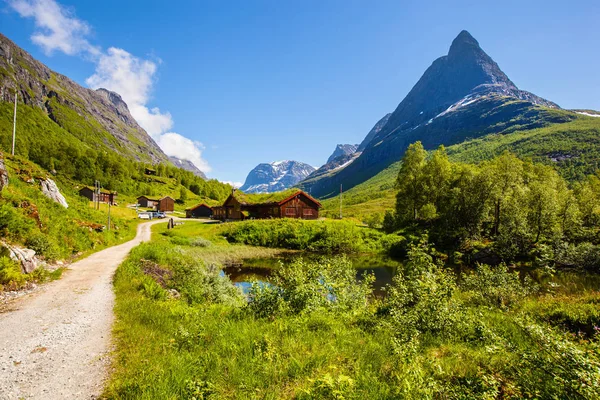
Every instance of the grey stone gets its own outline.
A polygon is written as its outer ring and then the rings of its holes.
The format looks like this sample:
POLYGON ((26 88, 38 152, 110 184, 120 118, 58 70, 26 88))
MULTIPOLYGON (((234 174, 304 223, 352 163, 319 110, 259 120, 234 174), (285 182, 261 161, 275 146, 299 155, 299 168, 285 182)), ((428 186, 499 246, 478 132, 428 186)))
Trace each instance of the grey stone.
POLYGON ((68 204, 66 200, 53 180, 49 178, 41 181, 41 189, 43 194, 50 199, 68 209, 68 204))

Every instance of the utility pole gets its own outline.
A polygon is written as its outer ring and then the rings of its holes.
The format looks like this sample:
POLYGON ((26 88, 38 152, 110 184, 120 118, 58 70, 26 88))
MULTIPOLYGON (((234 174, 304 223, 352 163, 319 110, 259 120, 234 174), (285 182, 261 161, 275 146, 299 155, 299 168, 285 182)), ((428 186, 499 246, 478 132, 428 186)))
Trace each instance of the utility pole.
POLYGON ((343 194, 342 184, 340 184, 340 212, 339 217, 340 215, 340 221, 342 218, 342 192, 343 194))
POLYGON ((15 99, 14 110, 13 129, 12 145, 12 149, 11 153, 13 157, 15 154, 15 150, 16 132, 16 128, 17 108, 17 104, 18 92, 15 92, 15 99))

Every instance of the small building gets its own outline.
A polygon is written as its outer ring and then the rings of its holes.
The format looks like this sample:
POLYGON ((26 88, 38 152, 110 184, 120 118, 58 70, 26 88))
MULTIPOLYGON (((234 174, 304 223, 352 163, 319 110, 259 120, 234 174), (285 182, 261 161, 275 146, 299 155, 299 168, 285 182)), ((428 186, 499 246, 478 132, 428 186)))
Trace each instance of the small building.
POLYGON ((157 173, 157 171, 151 168, 145 168, 145 174, 148 175, 156 175, 157 173))
POLYGON ((87 198, 91 201, 98 201, 102 203, 108 203, 106 204, 116 205, 117 192, 111 192, 104 190, 100 190, 98 193, 94 187, 85 186, 78 191, 80 195, 87 198))
POLYGON ((297 189, 292 189, 281 192, 266 194, 246 194, 240 191, 234 191, 225 201, 222 206, 217 207, 213 207, 213 218, 221 220, 233 220, 276 218, 318 219, 321 206, 320 202, 305 192, 297 189))
POLYGON ((209 218, 213 215, 213 211, 212 208, 205 204, 200 204, 193 207, 186 209, 186 218, 209 218))
POLYGON ((139 196, 137 199, 137 203, 138 203, 140 207, 149 208, 153 208, 158 204, 159 200, 155 199, 152 199, 146 196, 139 196))
POLYGON ((170 212, 174 211, 174 208, 175 200, 169 196, 167 196, 158 200, 155 207, 156 207, 156 211, 166 212, 170 212))

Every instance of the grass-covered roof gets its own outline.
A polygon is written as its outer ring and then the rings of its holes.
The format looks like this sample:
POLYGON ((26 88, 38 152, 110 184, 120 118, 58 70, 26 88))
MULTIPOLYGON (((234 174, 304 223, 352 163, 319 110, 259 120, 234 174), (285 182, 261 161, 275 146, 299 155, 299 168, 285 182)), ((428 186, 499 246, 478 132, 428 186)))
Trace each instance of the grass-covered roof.
POLYGON ((241 191, 237 190, 232 194, 240 203, 248 205, 255 204, 276 204, 300 192, 304 194, 308 197, 312 199, 319 204, 321 204, 316 200, 309 196, 305 193, 298 189, 289 189, 279 192, 259 194, 248 194, 241 191))

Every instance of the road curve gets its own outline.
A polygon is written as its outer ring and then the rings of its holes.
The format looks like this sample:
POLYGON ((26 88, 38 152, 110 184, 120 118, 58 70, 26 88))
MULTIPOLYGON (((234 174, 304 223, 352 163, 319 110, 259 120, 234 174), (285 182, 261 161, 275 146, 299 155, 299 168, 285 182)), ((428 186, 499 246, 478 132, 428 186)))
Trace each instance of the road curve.
POLYGON ((144 241, 151 240, 151 225, 167 220, 139 224, 134 240, 103 250, 71 265, 60 280, 45 285, 41 290, 17 300, 12 306, 12 311, 0 314, 0 399, 92 399, 101 394, 109 363, 110 337, 113 318, 114 294, 112 288, 112 277, 119 264, 124 260, 132 248, 144 241))

